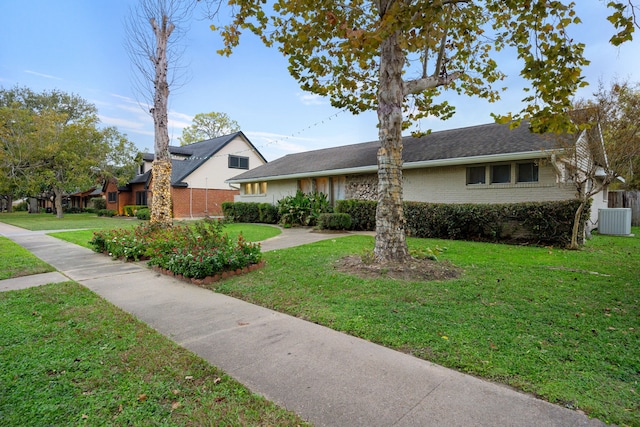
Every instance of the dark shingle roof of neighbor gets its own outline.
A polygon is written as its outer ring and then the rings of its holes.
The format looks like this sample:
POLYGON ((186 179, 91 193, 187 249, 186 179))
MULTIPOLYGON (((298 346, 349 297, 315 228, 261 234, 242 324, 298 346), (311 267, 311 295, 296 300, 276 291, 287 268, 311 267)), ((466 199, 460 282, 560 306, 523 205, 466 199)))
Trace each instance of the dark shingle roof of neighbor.
MULTIPOLYGON (((523 122, 518 128, 510 130, 508 125, 488 124, 436 132, 420 137, 403 137, 403 159, 405 165, 416 162, 516 153, 533 152, 558 148, 558 139, 530 132, 527 123, 523 122)), ((267 178, 335 170, 344 170, 377 165, 377 152, 380 145, 379 141, 368 142, 287 155, 278 159, 234 177, 230 181, 267 178)))
MULTIPOLYGON (((183 146, 169 146, 169 154, 182 157, 181 159, 172 159, 171 185, 176 186, 181 186, 185 185, 182 181, 189 175, 217 153, 231 141, 240 136, 248 143, 258 156, 263 157, 241 131, 232 134, 218 137, 183 146)), ((149 179, 148 172, 133 179, 130 183, 145 182, 149 179)), ((154 157, 153 153, 144 153, 143 158, 148 161, 153 161, 154 157)))

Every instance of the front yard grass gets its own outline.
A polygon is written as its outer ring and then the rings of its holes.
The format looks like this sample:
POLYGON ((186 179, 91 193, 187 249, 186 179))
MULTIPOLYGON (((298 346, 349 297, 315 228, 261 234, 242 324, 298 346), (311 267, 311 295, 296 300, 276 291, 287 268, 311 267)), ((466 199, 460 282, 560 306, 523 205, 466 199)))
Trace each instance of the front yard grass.
POLYGON ((168 340, 131 316, 74 282, 67 282, 23 290, 0 293, 0 421, 3 426, 77 425, 161 425, 290 426, 307 425, 299 417, 252 393, 243 386, 198 357, 168 340))
POLYGON ((635 237, 594 236, 581 251, 568 251, 564 249, 424 239, 409 239, 410 248, 422 250, 438 246, 448 248, 440 257, 464 269, 463 275, 456 280, 407 282, 387 278, 365 279, 337 271, 332 265, 345 255, 364 254, 373 248, 373 239, 365 236, 352 236, 328 240, 305 246, 265 253, 266 267, 258 271, 211 285, 216 291, 318 323, 451 368, 512 386, 568 408, 582 410, 592 417, 621 425, 640 426, 640 276, 640 228, 634 227, 635 237))
POLYGON ((19 245, 8 239, 0 236, 0 280, 48 272, 55 271, 53 267, 38 258, 30 252, 19 245))
POLYGON ((32 214, 25 212, 14 212, 12 213, 0 213, 0 221, 12 225, 33 231, 48 230, 90 229, 121 228, 132 227, 143 222, 135 218, 111 217, 98 217, 97 214, 84 213, 74 214, 65 214, 63 218, 58 218, 53 214, 42 213, 32 214))

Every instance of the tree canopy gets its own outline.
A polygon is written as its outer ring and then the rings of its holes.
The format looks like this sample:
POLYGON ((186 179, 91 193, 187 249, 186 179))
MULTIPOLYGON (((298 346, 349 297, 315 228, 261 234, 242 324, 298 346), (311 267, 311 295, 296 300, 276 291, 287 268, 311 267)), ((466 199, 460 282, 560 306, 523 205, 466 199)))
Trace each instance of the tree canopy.
POLYGON ((218 112, 210 112, 208 113, 200 113, 195 115, 191 125, 183 129, 181 137, 179 137, 180 145, 182 146, 205 140, 210 139, 240 131, 240 127, 238 123, 230 118, 226 113, 218 112))
POLYGON ((601 128, 605 144, 608 166, 612 173, 624 179, 623 187, 630 189, 640 189, 640 120, 640 84, 616 79, 608 85, 601 81, 592 99, 582 100, 576 103, 577 108, 593 108, 598 112, 597 119, 601 128))
POLYGON ((137 152, 134 146, 127 138, 112 127, 101 128, 95 106, 78 96, 55 90, 36 93, 27 88, 16 87, 12 89, 0 89, 0 166, 4 176, 0 181, 5 190, 19 196, 35 196, 50 191, 54 193, 57 215, 62 216, 62 199, 64 194, 85 190, 93 186, 102 184, 103 179, 129 177, 136 161, 137 152))
MULTIPOLYGON (((238 45, 242 31, 248 30, 258 35, 267 46, 276 46, 288 59, 290 72, 304 90, 329 97, 335 107, 348 109, 354 113, 372 109, 378 112, 380 147, 378 154, 378 195, 375 258, 379 261, 402 261, 408 257, 402 207, 402 132, 414 120, 429 116, 447 118, 454 114, 454 106, 438 98, 444 89, 494 102, 499 99, 505 74, 501 70, 500 59, 511 62, 516 58, 520 64, 520 75, 529 82, 520 110, 495 119, 516 124, 526 118, 535 132, 575 130, 568 114, 576 89, 587 85, 581 70, 589 63, 584 54, 585 45, 572 40, 570 26, 581 23, 573 2, 538 0, 439 0, 357 0, 339 3, 327 0, 309 0, 264 2, 260 0, 229 0, 234 13, 232 22, 220 30, 226 47, 220 53, 229 54, 238 45)), ((615 43, 630 38, 635 28, 628 26, 631 5, 610 2, 609 6, 620 13, 611 18, 619 30, 615 43)))

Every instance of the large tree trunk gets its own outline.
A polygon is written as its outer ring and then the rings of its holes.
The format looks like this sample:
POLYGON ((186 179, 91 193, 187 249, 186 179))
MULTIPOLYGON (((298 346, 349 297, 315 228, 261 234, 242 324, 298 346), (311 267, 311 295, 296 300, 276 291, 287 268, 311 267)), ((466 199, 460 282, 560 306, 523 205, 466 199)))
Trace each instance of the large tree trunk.
POLYGON ((62 203, 63 201, 63 191, 61 188, 53 187, 54 197, 54 206, 57 219, 58 218, 63 218, 64 216, 62 203))
POLYGON ((167 16, 162 16, 162 22, 158 23, 152 18, 150 22, 156 36, 155 77, 154 85, 155 89, 152 113, 154 121, 154 132, 155 156, 152 168, 152 202, 150 216, 150 224, 170 225, 172 220, 170 183, 171 177, 171 162, 168 148, 169 144, 168 123, 168 108, 169 86, 167 79, 168 66, 167 57, 167 48, 168 40, 174 27, 167 16))
POLYGON ((409 256, 405 235, 405 220, 403 210, 402 179, 402 107, 404 100, 402 71, 404 63, 404 55, 398 43, 398 34, 394 33, 382 42, 380 56, 380 77, 378 99, 379 135, 381 146, 378 152, 378 202, 376 214, 376 231, 374 255, 377 262, 404 262, 409 256))

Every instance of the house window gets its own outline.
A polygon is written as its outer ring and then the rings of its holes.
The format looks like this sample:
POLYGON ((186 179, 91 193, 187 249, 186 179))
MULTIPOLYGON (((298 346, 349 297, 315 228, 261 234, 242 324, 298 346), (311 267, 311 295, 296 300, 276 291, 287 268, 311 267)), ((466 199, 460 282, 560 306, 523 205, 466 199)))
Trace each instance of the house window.
POLYGON ((108 192, 108 202, 111 203, 115 203, 117 200, 117 192, 108 192))
POLYGON ((139 166, 138 170, 138 174, 141 175, 143 175, 145 172, 145 167, 144 163, 141 163, 139 166))
POLYGON ((473 167, 467 167, 467 185, 476 184, 486 184, 486 170, 485 166, 477 166, 473 167))
POLYGON ((502 164, 500 165, 493 165, 491 168, 491 183, 507 183, 511 182, 511 164, 502 164))
POLYGON ((267 183, 265 182, 257 182, 253 183, 246 183, 244 186, 244 194, 247 195, 251 195, 266 194, 267 190, 267 183))
POLYGON ((145 191, 137 191, 136 194, 136 205, 140 205, 138 206, 145 205, 146 207, 147 203, 147 192, 145 191))
POLYGON ((247 157, 243 157, 231 155, 229 157, 228 166, 229 168, 240 169, 249 169, 249 158, 247 157))
POLYGON ((517 165, 517 182, 538 182, 538 178, 539 172, 538 164, 534 162, 530 162, 528 163, 521 163, 517 165))

